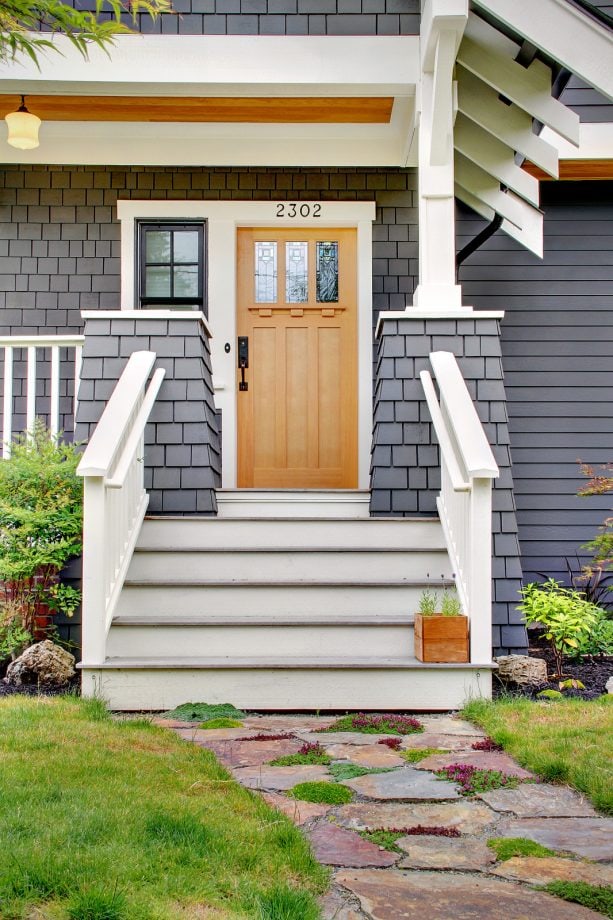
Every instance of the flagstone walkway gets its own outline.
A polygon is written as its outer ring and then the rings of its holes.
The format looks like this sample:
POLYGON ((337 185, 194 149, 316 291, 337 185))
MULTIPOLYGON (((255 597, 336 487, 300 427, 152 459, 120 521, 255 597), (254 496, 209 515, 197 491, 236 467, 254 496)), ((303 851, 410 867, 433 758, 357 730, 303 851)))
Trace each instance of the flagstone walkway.
POLYGON ((469 798, 461 796, 457 785, 437 778, 432 771, 453 763, 469 764, 529 779, 533 778, 504 753, 475 751, 472 745, 484 736, 480 730, 452 715, 418 716, 426 731, 401 737, 401 749, 428 748, 446 751, 411 765, 395 751, 378 743, 382 736, 348 732, 322 733, 334 720, 325 716, 249 715, 238 729, 199 730, 189 723, 155 720, 186 740, 213 751, 239 782, 263 795, 267 802, 287 815, 307 834, 317 860, 333 868, 332 887, 322 903, 322 920, 401 920, 421 915, 428 920, 504 920, 585 920, 603 915, 533 888, 555 880, 581 881, 600 886, 613 886, 613 819, 599 816, 585 799, 567 787, 529 782, 512 789, 498 789, 469 798), (299 783, 314 780, 335 782, 326 765, 273 767, 268 761, 297 752, 305 742, 320 742, 335 762, 385 770, 344 781, 354 793, 353 802, 340 806, 312 804, 288 798, 285 793, 299 783), (524 837, 563 854, 545 858, 515 857, 499 863, 486 841, 492 837, 524 837), (453 828, 462 835, 449 837, 404 833, 396 842, 398 853, 382 848, 359 834, 380 829, 408 831, 418 826, 453 828), (254 736, 282 734, 290 737, 257 740, 254 736))

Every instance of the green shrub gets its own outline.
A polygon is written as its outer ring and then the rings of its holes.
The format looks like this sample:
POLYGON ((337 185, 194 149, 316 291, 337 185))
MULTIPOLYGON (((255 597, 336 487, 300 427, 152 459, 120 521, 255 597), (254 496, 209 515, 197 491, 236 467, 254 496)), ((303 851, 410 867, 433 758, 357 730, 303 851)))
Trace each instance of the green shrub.
POLYGON ((333 783, 322 781, 317 782, 307 782, 301 783, 293 787, 287 794, 291 797, 300 800, 316 803, 340 805, 350 802, 353 798, 353 794, 351 790, 345 786, 333 783))
POLYGON ((522 601, 518 608, 523 614, 527 624, 538 624, 545 628, 545 637, 550 643, 554 655, 557 672, 557 676, 561 676, 564 656, 578 653, 582 642, 588 638, 601 614, 600 609, 586 600, 582 592, 566 586, 550 577, 544 584, 531 583, 521 589, 522 601))
MULTIPOLYGON (((4 586, 3 621, 19 618, 24 632, 34 635, 37 616, 47 612, 72 615, 80 600, 80 592, 59 582, 59 573, 68 560, 80 554, 82 549, 82 480, 75 475, 80 456, 73 445, 64 444, 50 434, 41 423, 37 423, 30 437, 20 436, 13 445, 11 458, 0 463, 0 581, 4 586)), ((14 626, 0 626, 0 644, 15 641, 14 626)))
POLYGON ((588 635, 581 639, 578 651, 583 655, 613 655, 613 619, 608 619, 605 612, 602 610, 593 627, 588 635))

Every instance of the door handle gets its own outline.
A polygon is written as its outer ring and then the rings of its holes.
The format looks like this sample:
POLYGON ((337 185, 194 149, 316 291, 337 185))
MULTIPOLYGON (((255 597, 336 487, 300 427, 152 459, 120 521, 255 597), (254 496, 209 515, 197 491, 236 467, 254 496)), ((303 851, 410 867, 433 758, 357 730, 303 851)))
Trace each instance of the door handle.
POLYGON ((248 384, 245 378, 245 371, 249 366, 249 344, 247 336, 238 336, 238 366, 241 372, 241 379, 239 383, 239 391, 244 392, 248 390, 248 384))

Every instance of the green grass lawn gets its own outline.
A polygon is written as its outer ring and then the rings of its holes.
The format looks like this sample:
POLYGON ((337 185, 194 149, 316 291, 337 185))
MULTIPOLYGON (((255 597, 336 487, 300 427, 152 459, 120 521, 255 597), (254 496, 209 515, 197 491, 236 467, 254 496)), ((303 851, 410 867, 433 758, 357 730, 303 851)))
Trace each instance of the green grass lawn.
POLYGON ((0 916, 5 920, 154 920, 225 920, 244 917, 259 920, 317 920, 316 894, 326 888, 328 873, 313 860, 306 841, 290 821, 233 781, 212 754, 142 720, 113 721, 99 701, 13 697, 0 701, 0 916))
POLYGON ((595 807, 606 814, 613 814, 613 695, 590 701, 570 699, 552 703, 540 703, 517 697, 502 698, 496 701, 472 700, 463 710, 463 716, 479 725, 523 766, 550 782, 568 783, 590 798, 595 807))

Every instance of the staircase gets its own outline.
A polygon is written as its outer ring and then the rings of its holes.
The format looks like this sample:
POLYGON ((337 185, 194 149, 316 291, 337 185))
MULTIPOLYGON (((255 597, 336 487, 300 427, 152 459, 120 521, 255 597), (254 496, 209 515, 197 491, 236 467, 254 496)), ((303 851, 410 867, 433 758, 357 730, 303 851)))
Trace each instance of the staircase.
POLYGON ((116 709, 165 709, 190 700, 229 702, 248 709, 445 709, 457 707, 471 694, 488 693, 490 685, 489 663, 462 665, 424 665, 413 656, 413 615, 421 592, 428 583, 450 583, 451 571, 438 518, 368 518, 368 492, 279 492, 222 490, 218 495, 218 518, 151 518, 145 519, 109 632, 105 663, 96 667, 82 666, 85 692, 98 692, 116 709))

